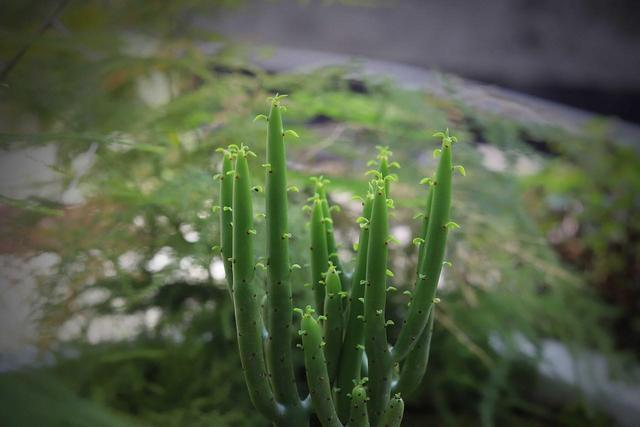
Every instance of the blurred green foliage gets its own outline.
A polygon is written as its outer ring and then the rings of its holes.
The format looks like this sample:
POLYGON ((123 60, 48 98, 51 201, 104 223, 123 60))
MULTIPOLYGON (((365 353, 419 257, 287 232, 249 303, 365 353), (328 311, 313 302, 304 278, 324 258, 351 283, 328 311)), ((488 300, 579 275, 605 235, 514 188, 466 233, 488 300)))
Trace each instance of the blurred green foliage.
POLYGON ((528 205, 555 247, 563 258, 581 270, 588 281, 618 311, 611 325, 618 345, 640 354, 640 291, 637 285, 640 281, 640 156, 636 147, 618 144, 612 139, 606 122, 595 121, 590 124, 586 138, 579 138, 559 132, 546 138, 550 145, 560 156, 550 160, 541 172, 525 181, 528 205))
MULTIPOLYGON (((624 239, 624 218, 608 226, 617 209, 597 198, 617 189, 616 182, 605 179, 610 172, 635 179, 633 164, 618 169, 618 162, 602 163, 601 158, 627 160, 625 154, 608 157, 594 153, 589 164, 580 154, 585 140, 575 137, 557 142, 560 158, 551 158, 528 145, 518 125, 474 112, 451 100, 399 89, 385 82, 360 82, 357 91, 346 77, 350 68, 328 68, 305 74, 269 74, 244 62, 244 47, 221 43, 219 36, 189 25, 195 15, 217 11, 209 2, 75 2, 67 5, 50 28, 34 39, 37 26, 55 6, 55 2, 10 2, 1 19, 0 55, 8 58, 33 38, 33 43, 0 88, 0 147, 6 151, 54 147, 55 156, 48 167, 56 173, 62 188, 45 197, 1 198, 9 214, 0 224, 11 251, 24 257, 45 254, 57 261, 49 273, 38 277, 39 348, 58 355, 58 363, 50 369, 80 396, 91 398, 151 426, 203 425, 230 426, 261 425, 248 400, 235 347, 233 319, 224 284, 210 250, 219 236, 211 209, 216 196, 214 152, 217 147, 244 142, 264 158, 263 130, 250 121, 266 109, 265 99, 276 92, 289 94, 287 126, 300 134, 300 141, 289 145, 290 181, 303 191, 290 198, 300 208, 311 192, 308 175, 323 174, 332 180, 333 201, 344 208, 334 218, 344 258, 352 257, 358 211, 348 200, 366 189, 365 165, 377 145, 388 145, 403 167, 394 194, 397 208, 391 225, 411 224, 410 236, 418 234, 419 221, 410 219, 422 206, 426 192, 416 184, 434 169, 432 132, 451 126, 461 138, 456 162, 465 165, 468 177, 457 181, 452 216, 464 229, 453 233, 449 257, 454 267, 445 273, 429 371, 423 387, 410 402, 406 417, 421 426, 423 413, 435 425, 607 425, 582 406, 550 407, 535 399, 535 365, 541 340, 555 337, 576 350, 587 347, 611 354, 610 331, 601 325, 613 318, 612 309, 597 299, 577 267, 563 262, 546 237, 558 218, 537 215, 523 198, 518 159, 527 158, 543 166, 534 184, 573 201, 588 192, 580 220, 589 225, 583 242, 602 263, 587 272, 587 276, 618 268, 609 249, 614 235, 624 239), (478 135, 506 155, 504 171, 486 168, 486 155, 480 148, 478 135), (525 337, 536 349, 534 356, 521 354, 516 337, 525 337), (70 203, 65 196, 78 189, 83 197, 70 203), (590 182, 591 168, 599 168, 599 180, 590 182), (558 192, 554 182, 566 183, 558 192)), ((410 288, 416 253, 409 240, 391 249, 398 287, 410 288)), ((301 209, 291 209, 293 262, 303 263, 308 237, 301 209)), ((311 297, 302 285, 308 281, 308 265, 294 276, 295 301, 311 297)), ((389 306, 390 318, 401 318, 406 301, 400 294, 389 306)), ((262 180, 259 162, 253 162, 256 184, 262 180)), ((543 130, 545 141, 556 141, 554 130, 543 130)), ((620 188, 620 202, 627 210, 626 190, 620 188)), ((639 253, 620 241, 626 255, 639 253)))
POLYGON ((92 426, 99 427, 132 427, 140 425, 122 416, 117 416, 97 403, 78 398, 73 391, 63 386, 51 375, 36 371, 25 373, 0 375, 0 419, 4 427, 44 426, 59 427, 73 426, 78 427, 92 426))

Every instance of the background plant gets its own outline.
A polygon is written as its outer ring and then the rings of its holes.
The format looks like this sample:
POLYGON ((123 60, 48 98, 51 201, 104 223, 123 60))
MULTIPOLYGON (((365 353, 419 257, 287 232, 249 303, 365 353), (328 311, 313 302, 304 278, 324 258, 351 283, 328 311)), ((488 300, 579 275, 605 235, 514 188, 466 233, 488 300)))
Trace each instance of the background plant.
MULTIPOLYGON (((285 92, 292 96, 287 121, 302 137, 287 147, 291 167, 288 179, 302 191, 290 194, 290 233, 305 236, 302 207, 313 193, 308 174, 327 176, 333 182, 329 202, 343 209, 333 213, 335 235, 346 270, 354 263, 354 223, 361 210, 349 200, 368 189, 362 152, 373 152, 375 145, 388 144, 403 167, 393 188, 396 208, 389 224, 395 235, 419 235, 421 222, 411 218, 423 208, 424 197, 405 183, 416 182, 435 164, 425 143, 438 128, 458 128, 457 162, 464 164, 471 175, 458 183, 451 216, 465 227, 451 236, 449 258, 456 268, 446 272, 436 313, 439 324, 433 335, 430 373, 414 396, 406 399, 405 424, 463 425, 480 420, 485 425, 550 425, 595 424, 600 420, 581 405, 553 407, 537 399, 530 385, 536 380, 535 357, 518 356, 514 333, 521 333, 536 346, 545 338, 556 338, 577 348, 589 347, 611 353, 610 330, 603 321, 611 318, 611 309, 586 288, 583 274, 556 252, 524 202, 516 162, 521 156, 539 161, 548 179, 559 179, 565 170, 543 167, 568 153, 539 151, 529 140, 577 148, 587 137, 565 137, 555 129, 532 129, 494 117, 484 121, 479 133, 470 121, 481 114, 447 98, 422 92, 404 91, 381 81, 354 81, 349 68, 328 68, 308 74, 267 74, 243 61, 242 51, 226 45, 213 53, 203 48, 220 39, 200 31, 178 31, 176 17, 191 13, 191 4, 129 3, 105 11, 100 2, 72 2, 58 18, 69 32, 57 28, 42 35, 9 75, 0 96, 2 150, 6 153, 22 150, 51 150, 53 157, 40 168, 51 172, 52 186, 22 195, 3 189, 1 230, 3 263, 10 257, 51 265, 37 280, 38 347, 43 353, 60 355, 60 365, 32 373, 42 379, 47 373, 73 393, 128 415, 128 423, 169 426, 205 424, 214 420, 220 425, 261 425, 262 418, 246 418, 254 412, 240 376, 225 376, 233 402, 220 393, 220 372, 240 369, 233 335, 233 321, 225 281, 219 274, 223 258, 209 255, 220 234, 211 210, 219 192, 212 182, 215 149, 241 140, 251 143, 259 157, 264 159, 262 128, 248 124, 270 93, 285 92), (486 169, 481 141, 500 146, 507 158, 505 171, 486 169), (125 336, 101 336, 99 325, 106 321, 125 322, 125 336), (167 96, 156 104, 140 93, 155 80, 167 96), (492 344, 497 337, 509 344, 509 353, 498 352, 492 344), (79 189, 83 198, 69 201, 62 196, 79 189), (90 159, 88 169, 77 168, 81 158, 90 159)), ((2 15, 2 57, 18 50, 32 34, 33 17, 46 18, 48 2, 29 3, 29 14, 17 13, 25 4, 11 3, 2 15)), ((400 292, 388 300, 388 316, 398 324, 404 318, 406 299, 402 293, 412 280, 404 275, 417 269, 414 245, 404 239, 391 249, 389 258, 400 292)), ((290 251, 302 277, 311 273, 306 265, 307 243, 293 238, 290 251)), ((312 293, 295 289, 294 300, 312 303, 312 293)), ((256 248, 263 248, 264 224, 257 222, 256 248)), ((3 397, 0 404, 18 412, 21 406, 3 397)), ((258 161, 250 166, 253 178, 264 175, 258 161)), ((302 367, 301 352, 292 353, 296 371, 302 367)), ((572 166, 586 176, 587 164, 575 161, 572 166)), ((255 194, 257 207, 263 203, 261 194, 255 194)), ((20 384, 38 390, 21 377, 20 384)), ((584 195, 578 186, 571 197, 584 195)), ((592 157, 606 162, 607 154, 592 157)))

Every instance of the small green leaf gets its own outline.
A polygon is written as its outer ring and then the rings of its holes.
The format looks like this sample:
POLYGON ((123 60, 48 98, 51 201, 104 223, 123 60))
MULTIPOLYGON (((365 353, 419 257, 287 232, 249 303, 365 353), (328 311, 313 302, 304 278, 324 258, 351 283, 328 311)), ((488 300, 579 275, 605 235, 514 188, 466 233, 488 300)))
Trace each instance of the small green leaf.
POLYGON ((457 165, 453 167, 453 171, 458 171, 462 176, 466 176, 466 172, 463 166, 461 165, 457 165))
POLYGON ((455 229, 460 228, 460 225, 452 221, 449 221, 449 222, 445 224, 445 227, 449 229, 455 229))
POLYGON ((433 185, 434 182, 433 178, 429 177, 424 177, 420 182, 421 185, 425 185, 425 184, 430 186, 433 185))
POLYGON ((369 222, 369 220, 365 217, 361 216, 357 218, 356 221, 359 224, 365 224, 369 222))
POLYGON ((400 168, 400 164, 396 161, 391 162, 388 166, 390 167, 388 168, 398 168, 398 169, 400 168))
POLYGON ((399 244, 400 242, 397 238, 392 235, 389 235, 386 240, 387 243, 390 243, 399 244))

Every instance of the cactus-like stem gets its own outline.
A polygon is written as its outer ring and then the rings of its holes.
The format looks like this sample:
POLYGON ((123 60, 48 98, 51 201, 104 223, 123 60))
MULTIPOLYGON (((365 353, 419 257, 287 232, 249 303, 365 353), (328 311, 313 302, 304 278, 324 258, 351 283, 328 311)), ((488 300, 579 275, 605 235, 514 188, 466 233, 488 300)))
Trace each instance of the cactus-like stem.
POLYGON ((386 409, 384 414, 378 426, 383 427, 400 427, 403 416, 404 410, 404 402, 400 395, 396 394, 389 402, 386 409))
POLYGON ((232 253, 234 306, 239 350, 245 378, 253 404, 263 415, 272 420, 277 419, 283 412, 281 407, 277 403, 271 390, 264 358, 260 313, 260 304, 257 287, 254 280, 253 242, 254 238, 252 201, 250 191, 250 179, 247 158, 248 151, 243 147, 237 154, 234 174, 232 214, 233 212, 233 249, 232 253))
POLYGON ((232 226, 233 216, 232 212, 233 194, 233 178, 232 173, 233 169, 232 158, 233 154, 228 150, 224 150, 223 158, 220 177, 220 203, 219 207, 220 223, 220 234, 221 250, 227 285, 230 292, 233 287, 233 275, 231 259, 232 257, 232 249, 233 235, 232 226))
POLYGON ((342 289, 339 275, 335 267, 331 264, 325 276, 325 282, 326 286, 325 293, 325 303, 324 314, 327 318, 324 323, 325 355, 327 362, 327 369, 329 374, 329 378, 332 382, 336 375, 342 343, 343 328, 342 300, 345 295, 342 291, 342 289))
POLYGON ((321 315, 324 311, 325 288, 324 286, 323 273, 327 270, 329 263, 326 238, 325 226, 326 222, 324 219, 322 208, 322 200, 317 196, 313 201, 310 226, 311 240, 311 247, 310 245, 311 258, 312 288, 314 292, 316 307, 321 315))
POLYGON ((429 188, 421 225, 420 236, 423 240, 419 247, 418 256, 418 261, 417 276, 419 279, 419 275, 422 269, 422 265, 424 262, 424 253, 426 249, 426 242, 428 226, 430 215, 431 207, 433 199, 434 190, 432 185, 430 185, 429 188))
POLYGON ((369 427, 369 423, 367 409, 367 398, 366 391, 363 385, 357 384, 351 392, 351 400, 350 413, 348 425, 350 427, 369 427))
POLYGON ((302 316, 300 334, 302 337, 302 342, 307 380, 309 390, 313 407, 318 418, 324 427, 343 427, 337 415, 332 398, 329 378, 323 349, 324 345, 321 328, 317 321, 313 316, 313 311, 309 305, 302 316))
MULTIPOLYGON (((389 175, 388 161, 388 157, 385 153, 385 155, 379 155, 379 165, 378 170, 383 178, 389 175)), ((390 197, 390 182, 386 180, 384 184, 386 197, 390 197)))
POLYGON ((431 339, 433 332, 435 313, 435 306, 432 306, 429 316, 428 324, 421 334, 415 346, 405 360, 402 366, 400 376, 397 382, 393 387, 393 391, 401 393, 403 395, 407 396, 419 386, 426 372, 429 358, 431 339))
POLYGON ((337 382, 337 390, 336 395, 338 412, 341 420, 345 421, 349 415, 351 403, 347 393, 354 381, 360 378, 364 339, 364 302, 369 234, 369 222, 373 201, 373 194, 369 191, 363 203, 362 220, 358 244, 355 270, 352 277, 352 287, 349 299, 346 330, 342 350, 337 382))
POLYGON ((392 352, 394 362, 400 361, 406 357, 416 343, 427 322, 429 313, 434 299, 443 263, 447 237, 451 201, 452 179, 452 147, 453 141, 449 138, 443 138, 440 161, 433 186, 433 197, 430 209, 426 239, 426 247, 419 263, 421 267, 411 305, 406 322, 403 326, 392 352))
MULTIPOLYGON (((426 372, 430 351, 430 345, 433 332, 435 313, 435 306, 431 304, 427 326, 421 333, 414 347, 410 352, 403 363, 399 379, 392 387, 392 392, 398 392, 406 396, 415 390, 420 384, 426 372)), ((419 247, 418 258, 419 262, 417 272, 418 281, 422 271, 424 262, 424 252, 426 248, 426 235, 428 228, 431 207, 433 200, 434 188, 431 184, 433 180, 429 180, 430 184, 425 206, 422 222, 420 234, 422 241, 419 247)))
POLYGON ((277 400, 287 406, 299 410, 301 404, 296 384, 291 356, 292 306, 290 278, 290 269, 288 227, 286 168, 285 149, 280 105, 277 96, 271 104, 268 120, 267 153, 267 162, 270 166, 266 173, 265 185, 267 248, 267 285, 268 289, 267 306, 267 319, 268 339, 266 344, 267 360, 277 400))
POLYGON ((388 216, 384 182, 378 179, 374 184, 374 198, 370 223, 370 230, 365 291, 365 346, 368 359, 368 370, 370 402, 369 407, 369 418, 374 427, 378 422, 384 409, 388 403, 391 383, 391 370, 392 364, 387 339, 385 316, 388 244, 388 216))
POLYGON ((350 290, 350 284, 348 278, 343 269, 337 253, 337 247, 334 234, 333 221, 326 191, 326 185, 329 181, 320 177, 316 182, 315 190, 322 201, 322 212, 325 219, 325 228, 327 249, 329 256, 329 260, 338 269, 342 285, 344 290, 350 290))

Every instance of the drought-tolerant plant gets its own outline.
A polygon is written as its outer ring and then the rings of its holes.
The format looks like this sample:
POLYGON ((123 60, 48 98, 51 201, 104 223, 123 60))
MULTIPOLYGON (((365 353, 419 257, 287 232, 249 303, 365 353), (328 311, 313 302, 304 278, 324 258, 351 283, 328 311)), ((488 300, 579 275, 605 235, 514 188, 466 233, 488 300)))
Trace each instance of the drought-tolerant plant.
POLYGON ((293 309, 290 273, 300 266, 290 263, 287 194, 293 188, 287 187, 284 137, 298 137, 294 131, 282 129, 282 95, 271 98, 270 116, 256 116, 268 123, 265 189, 251 186, 248 158, 255 155, 245 146, 232 145, 224 151, 220 179, 220 215, 221 249, 230 293, 234 304, 239 350, 245 378, 251 399, 257 410, 278 426, 305 426, 314 412, 323 426, 399 426, 403 415, 404 403, 401 395, 409 393, 418 386, 426 370, 434 319, 437 286, 443 264, 448 230, 458 225, 449 220, 453 171, 457 169, 464 175, 464 168, 452 165, 452 145, 457 139, 444 132, 434 135, 442 138, 442 146, 433 153, 440 158, 436 174, 421 181, 429 186, 422 223, 421 235, 413 241, 418 247, 418 268, 415 290, 406 292, 411 298, 407 315, 394 346, 389 346, 386 328, 394 323, 384 318, 387 293, 397 290, 387 283, 394 273, 387 269, 388 245, 393 240, 388 231, 388 210, 394 206, 389 194, 390 184, 396 177, 388 171, 398 164, 389 161, 390 151, 380 148, 367 195, 362 201, 363 213, 358 220, 360 231, 355 268, 351 275, 345 272, 337 255, 330 209, 326 191, 327 180, 315 179, 315 194, 310 200, 310 261, 315 308, 293 309), (266 265, 255 262, 253 246, 256 232, 253 224, 252 191, 264 191, 266 199, 266 265), (299 333, 301 337, 309 396, 301 399, 297 386, 292 361, 293 312, 301 315, 299 333), (255 276, 256 268, 266 268, 265 302, 260 302, 261 292, 255 276))

